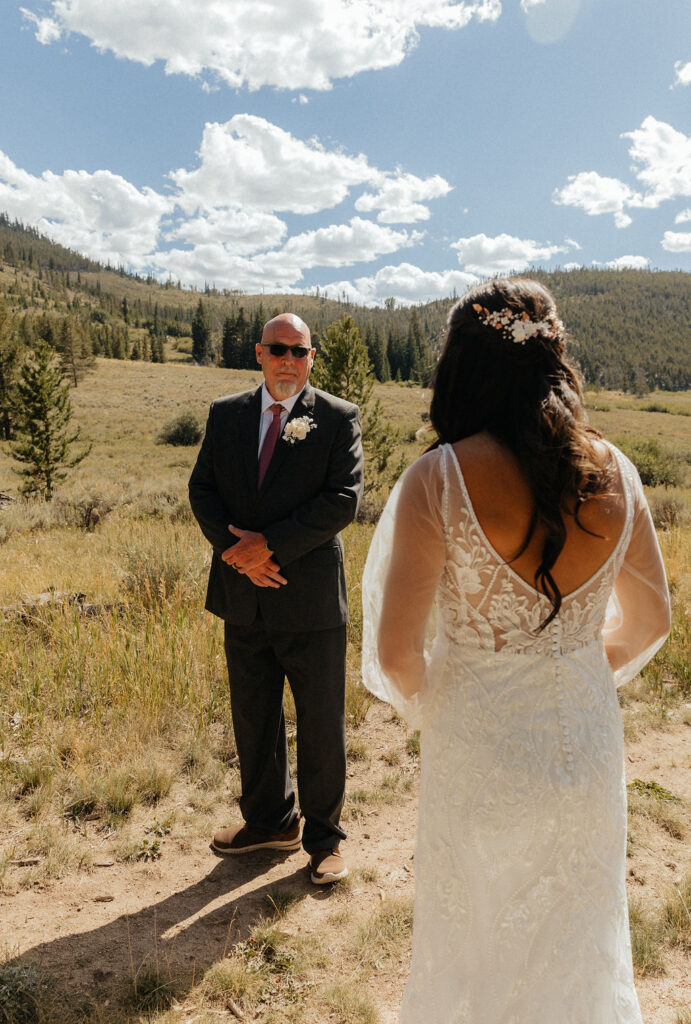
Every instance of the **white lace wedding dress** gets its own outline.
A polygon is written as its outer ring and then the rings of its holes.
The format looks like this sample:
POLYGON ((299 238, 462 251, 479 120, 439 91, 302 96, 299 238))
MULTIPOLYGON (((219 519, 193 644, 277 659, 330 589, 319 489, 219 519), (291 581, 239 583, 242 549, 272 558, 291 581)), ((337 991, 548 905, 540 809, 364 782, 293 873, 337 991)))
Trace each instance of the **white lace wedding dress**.
POLYGON ((415 868, 416 890, 412 964, 400 1024, 642 1024, 633 981, 625 883, 626 813, 622 727, 614 683, 631 679, 661 644, 668 628, 668 595, 659 548, 640 482, 633 466, 614 448, 628 509, 624 529, 610 557, 588 581, 564 599, 561 612, 541 634, 535 631, 550 611, 550 603, 496 554, 478 523, 453 448, 444 446, 418 460, 397 484, 376 530, 363 579, 364 613, 363 677, 366 686, 421 729, 422 770, 415 868), (377 646, 385 629, 395 629, 398 654, 393 665, 381 665, 377 646), (387 586, 390 563, 398 557, 407 563, 406 586, 387 586), (426 621, 433 599, 436 603, 436 634, 430 654, 424 651, 426 621), (619 666, 615 680, 605 655, 603 628, 609 652, 619 666))

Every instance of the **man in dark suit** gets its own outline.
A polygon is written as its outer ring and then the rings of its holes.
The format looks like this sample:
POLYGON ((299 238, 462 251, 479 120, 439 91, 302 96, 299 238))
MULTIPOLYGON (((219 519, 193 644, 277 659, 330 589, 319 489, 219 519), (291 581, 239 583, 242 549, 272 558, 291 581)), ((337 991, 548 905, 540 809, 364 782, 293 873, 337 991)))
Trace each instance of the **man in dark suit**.
POLYGON ((241 772, 243 824, 216 832, 211 846, 220 854, 238 854, 260 849, 297 849, 300 845, 300 826, 288 765, 283 705, 284 677, 288 678, 297 712, 298 791, 304 823, 301 842, 310 856, 311 879, 320 885, 348 874, 338 843, 346 836, 339 824, 345 789, 345 727, 344 718, 347 600, 340 530, 354 519, 362 492, 362 455, 360 417, 357 407, 311 387, 308 380, 315 353, 307 326, 293 314, 281 314, 267 323, 255 354, 265 376, 262 388, 221 398, 211 405, 205 436, 189 485, 191 508, 213 549, 206 608, 225 620, 225 648, 229 674, 232 716, 241 772))

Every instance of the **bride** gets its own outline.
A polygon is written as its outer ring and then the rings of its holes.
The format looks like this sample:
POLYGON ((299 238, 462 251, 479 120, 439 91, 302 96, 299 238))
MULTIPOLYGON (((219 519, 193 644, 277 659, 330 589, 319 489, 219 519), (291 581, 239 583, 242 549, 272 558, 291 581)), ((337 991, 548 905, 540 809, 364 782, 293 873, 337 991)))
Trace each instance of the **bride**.
POLYGON ((364 626, 363 674, 365 685, 421 730, 422 772, 415 867, 416 889, 412 964, 400 1024, 642 1024, 633 980, 625 884, 626 810, 622 728, 615 687, 632 678, 655 653, 669 630, 669 599, 659 547, 638 474, 626 457, 585 423, 579 381, 565 357, 565 333, 550 292, 533 280, 503 279, 480 283, 451 309, 446 343, 436 370, 430 418, 440 440, 408 469, 393 491, 375 533, 363 578, 364 626), (429 614, 436 600, 436 636, 429 652, 424 650, 429 614))

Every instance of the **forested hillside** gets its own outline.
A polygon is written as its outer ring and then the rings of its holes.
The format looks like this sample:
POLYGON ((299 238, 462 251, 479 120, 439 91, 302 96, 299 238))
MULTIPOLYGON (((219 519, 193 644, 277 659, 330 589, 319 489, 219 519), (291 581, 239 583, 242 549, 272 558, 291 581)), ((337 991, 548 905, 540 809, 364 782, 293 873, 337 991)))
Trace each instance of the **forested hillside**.
MULTIPOLYGON (((75 384, 97 354, 113 358, 161 361, 170 358, 241 368, 254 364, 253 343, 259 339, 263 322, 277 311, 293 311, 310 323, 317 346, 329 323, 351 314, 366 341, 376 376, 381 380, 395 379, 428 382, 443 337, 446 315, 455 298, 403 308, 390 298, 382 309, 361 307, 314 292, 301 295, 252 295, 207 287, 201 291, 185 288, 172 280, 162 283, 99 264, 0 214, 0 408, 25 346, 40 336, 57 349, 75 384)), ((528 272, 552 289, 573 340, 571 350, 588 384, 642 394, 653 389, 679 390, 691 387, 691 273, 585 269, 528 272)))

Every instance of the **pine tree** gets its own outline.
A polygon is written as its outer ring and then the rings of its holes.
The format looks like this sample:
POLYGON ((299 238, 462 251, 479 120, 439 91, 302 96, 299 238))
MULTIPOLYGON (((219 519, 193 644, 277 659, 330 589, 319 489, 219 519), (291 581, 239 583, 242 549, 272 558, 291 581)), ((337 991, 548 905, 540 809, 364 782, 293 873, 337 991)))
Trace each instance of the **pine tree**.
POLYGON ((63 319, 57 334, 56 348, 60 355, 62 364, 70 375, 73 384, 76 388, 79 378, 84 377, 84 373, 94 365, 94 357, 90 341, 86 336, 78 322, 73 317, 67 316, 63 319))
POLYGON ((193 341, 192 350, 193 360, 200 365, 208 364, 211 360, 211 330, 209 317, 200 298, 192 323, 192 337, 193 341))
POLYGON ((425 384, 429 383, 434 360, 430 346, 423 338, 418 311, 414 306, 410 309, 407 345, 408 378, 425 384))
POLYGON ((123 334, 123 330, 117 325, 109 328, 110 334, 110 346, 111 358, 124 360, 127 356, 127 346, 123 334))
POLYGON ((229 316, 225 318, 222 333, 222 356, 221 360, 224 367, 233 369, 244 368, 246 360, 245 346, 246 342, 244 316, 241 308, 239 314, 229 316))
POLYGON ((376 378, 381 382, 385 382, 391 380, 391 372, 384 341, 379 326, 373 326, 369 323, 367 330, 365 339, 369 355, 376 378))
POLYGON ((246 368, 251 369, 256 367, 255 349, 257 344, 261 343, 266 317, 263 305, 261 302, 253 314, 249 327, 248 338, 248 344, 246 347, 246 368))
POLYGON ((244 307, 240 305, 236 318, 236 328, 240 345, 240 358, 239 367, 249 369, 256 369, 257 364, 255 354, 255 349, 250 340, 251 336, 251 325, 245 315, 244 307))
POLYGON ((69 425, 72 415, 68 385, 50 347, 43 341, 39 341, 32 353, 23 365, 17 387, 17 395, 19 412, 16 425, 18 440, 12 447, 12 456, 26 467, 16 471, 25 478, 21 491, 26 495, 39 494, 48 502, 52 499, 56 482, 65 478, 67 469, 78 465, 91 450, 91 445, 75 456, 70 454, 71 445, 80 438, 80 429, 69 434, 69 425))
POLYGON ((13 437, 13 422, 16 403, 16 390, 17 376, 23 350, 23 343, 15 324, 4 304, 0 303, 0 439, 9 440, 13 437))
MULTIPOLYGON (((318 387, 359 406, 361 410, 363 446, 365 454, 365 492, 382 486, 386 479, 385 474, 394 449, 396 438, 383 422, 383 415, 380 401, 372 399, 374 377, 366 346, 352 316, 346 315, 339 321, 333 323, 326 329, 312 373, 313 381, 318 387)), ((396 476, 402 467, 398 466, 392 472, 396 476)))
POLYGON ((153 319, 148 326, 149 333, 150 355, 151 361, 155 363, 162 363, 166 361, 164 341, 165 339, 164 331, 159 319, 158 308, 157 303, 154 308, 154 314, 153 319))
POLYGON ((406 342, 397 332, 394 328, 390 328, 387 341, 387 353, 390 365, 390 371, 392 378, 399 381, 409 379, 410 374, 410 370, 408 362, 408 351, 406 342))

